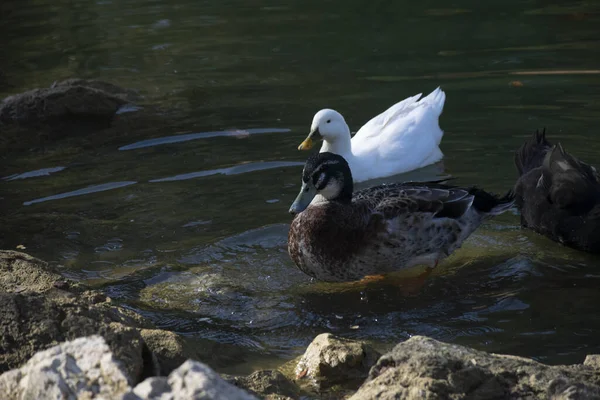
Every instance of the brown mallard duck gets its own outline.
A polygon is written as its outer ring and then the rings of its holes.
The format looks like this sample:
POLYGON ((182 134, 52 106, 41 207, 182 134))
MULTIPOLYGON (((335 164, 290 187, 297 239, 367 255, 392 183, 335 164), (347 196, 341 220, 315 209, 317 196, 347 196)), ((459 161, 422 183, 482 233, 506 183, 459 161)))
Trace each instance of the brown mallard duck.
POLYGON ((436 182, 392 184, 376 186, 353 193, 353 178, 348 164, 342 156, 327 152, 322 152, 311 156, 306 162, 302 176, 302 187, 290 210, 295 216, 291 224, 288 240, 288 252, 299 269, 318 280, 329 281, 345 281, 358 280, 366 276, 379 275, 422 264, 433 266, 459 248, 465 239, 487 218, 501 213, 509 209, 514 201, 512 193, 500 198, 476 188, 465 189, 436 182))

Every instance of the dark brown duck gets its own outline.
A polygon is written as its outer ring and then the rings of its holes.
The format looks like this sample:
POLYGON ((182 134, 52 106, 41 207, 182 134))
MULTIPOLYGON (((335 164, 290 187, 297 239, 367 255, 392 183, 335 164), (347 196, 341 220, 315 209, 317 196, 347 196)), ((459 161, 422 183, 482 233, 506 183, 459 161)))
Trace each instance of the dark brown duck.
POLYGON ((299 269, 318 280, 329 281, 344 281, 357 280, 369 275, 379 275, 418 265, 433 266, 459 248, 465 239, 488 217, 502 213, 513 205, 512 193, 500 198, 475 188, 465 189, 435 182, 380 185, 353 193, 353 181, 349 166, 343 157, 332 153, 325 152, 315 154, 308 159, 303 170, 301 191, 289 210, 295 215, 291 224, 288 240, 288 252, 299 269))
POLYGON ((577 159, 565 151, 560 143, 553 145, 548 141, 545 131, 538 131, 520 147, 515 156, 515 161, 519 174, 519 178, 515 186, 516 204, 521 213, 521 225, 535 231, 567 246, 590 252, 600 253, 600 179, 595 168, 577 159))

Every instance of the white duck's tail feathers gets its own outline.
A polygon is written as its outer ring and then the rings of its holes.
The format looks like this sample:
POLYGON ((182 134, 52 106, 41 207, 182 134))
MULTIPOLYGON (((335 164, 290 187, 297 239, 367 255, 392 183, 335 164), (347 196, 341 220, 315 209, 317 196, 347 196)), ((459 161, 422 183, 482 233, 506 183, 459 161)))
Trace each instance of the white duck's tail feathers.
POLYGON ((443 111, 444 106, 446 97, 445 92, 440 88, 442 87, 438 87, 427 96, 421 99, 420 103, 424 103, 430 105, 435 111, 437 115, 435 116, 439 117, 443 111))

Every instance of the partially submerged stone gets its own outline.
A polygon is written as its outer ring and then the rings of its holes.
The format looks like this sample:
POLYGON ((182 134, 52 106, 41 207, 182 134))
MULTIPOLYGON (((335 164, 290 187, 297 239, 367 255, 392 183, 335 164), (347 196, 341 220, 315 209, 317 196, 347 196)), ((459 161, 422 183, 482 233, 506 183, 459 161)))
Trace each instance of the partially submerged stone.
POLYGON ((247 376, 241 377, 232 377, 226 380, 235 385, 261 397, 268 398, 282 398, 295 399, 299 397, 299 388, 283 374, 276 370, 258 370, 247 376))
POLYGON ((317 387, 324 388, 332 386, 339 383, 346 384, 356 381, 362 381, 367 375, 371 366, 375 364, 380 354, 367 344, 362 342, 341 338, 329 333, 325 333, 317 336, 309 346, 297 365, 295 371, 297 379, 307 379, 317 387))
POLYGON ((382 356, 371 370, 368 379, 351 398, 355 400, 370 399, 463 399, 547 399, 550 394, 557 399, 594 398, 598 397, 563 397, 578 393, 598 393, 600 381, 600 371, 587 365, 567 366, 548 366, 529 359, 514 356, 490 354, 465 347, 441 342, 423 336, 415 336, 404 342, 399 344, 390 352, 382 356))
POLYGON ((75 79, 71 79, 60 83, 56 83, 48 88, 35 89, 5 98, 0 104, 0 121, 4 123, 12 123, 29 124, 54 120, 76 120, 87 119, 110 120, 122 105, 127 103, 126 90, 119 91, 117 87, 108 83, 75 79))

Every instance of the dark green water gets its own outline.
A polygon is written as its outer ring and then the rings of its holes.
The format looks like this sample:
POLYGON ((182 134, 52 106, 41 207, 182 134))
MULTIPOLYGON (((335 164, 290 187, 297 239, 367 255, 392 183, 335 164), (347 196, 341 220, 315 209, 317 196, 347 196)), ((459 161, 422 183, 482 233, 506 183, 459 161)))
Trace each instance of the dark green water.
POLYGON ((459 178, 459 184, 475 184, 500 193, 514 184, 513 152, 534 129, 548 127, 550 139, 560 140, 569 151, 586 161, 600 166, 600 139, 596 127, 600 110, 600 7, 596 2, 502 1, 345 2, 263 1, 9 1, 0 4, 0 97, 72 77, 96 78, 139 90, 146 100, 178 116, 172 128, 145 128, 122 137, 82 136, 49 143, 46 150, 4 154, 1 174, 2 248, 24 245, 30 253, 61 266, 64 274, 105 289, 114 298, 152 318, 157 325, 198 339, 205 346, 215 345, 212 365, 231 372, 276 365, 301 353, 315 335, 325 331, 372 341, 384 348, 417 333, 490 351, 530 356, 548 363, 581 362, 585 354, 600 352, 600 258, 564 248, 518 226, 518 216, 508 213, 486 224, 420 286, 412 280, 382 282, 359 287, 315 283, 295 269, 286 252, 287 210, 299 187, 300 166, 307 154, 296 151, 316 111, 327 106, 342 111, 353 130, 398 100, 442 86, 448 96, 440 124, 444 130, 444 163, 410 175, 426 179, 444 171, 459 178), (19 174, 54 167, 53 173, 32 177, 19 174), (200 134, 177 143, 168 138, 180 134, 200 134), (242 129, 237 136, 201 133, 242 129), (146 148, 131 144, 155 138, 146 148))

